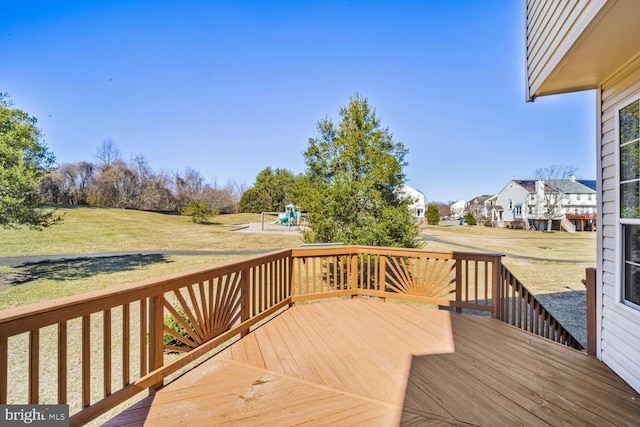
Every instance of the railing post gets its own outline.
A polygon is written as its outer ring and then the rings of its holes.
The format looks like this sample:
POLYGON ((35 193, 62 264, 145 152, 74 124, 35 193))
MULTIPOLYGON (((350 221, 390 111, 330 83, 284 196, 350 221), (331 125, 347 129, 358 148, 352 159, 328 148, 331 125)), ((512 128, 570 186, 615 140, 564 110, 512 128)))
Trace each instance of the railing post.
POLYGON ((8 382, 8 337, 3 335, 0 338, 0 404, 3 405, 7 404, 8 382))
POLYGON ((500 284, 502 280, 501 273, 502 270, 501 265, 501 255, 495 255, 492 265, 492 274, 491 293, 492 291, 491 299, 494 310, 492 314, 492 318, 498 319, 502 320, 502 301, 501 288, 500 284))
MULTIPOLYGON (((374 289, 380 292, 386 292, 386 257, 383 255, 378 255, 379 259, 378 260, 378 265, 379 271, 377 275, 377 283, 374 283, 374 289)), ((380 297, 380 301, 385 301, 385 297, 380 297)))
MULTIPOLYGON (((456 279, 455 286, 455 298, 456 302, 460 302, 462 299, 462 260, 456 257, 455 262, 456 262, 455 267, 456 271, 455 278, 456 279)), ((462 312, 462 307, 456 307, 455 310, 458 314, 462 312)))
POLYGON ((351 254, 351 289, 352 293, 351 296, 353 300, 358 297, 359 288, 358 277, 359 277, 358 273, 358 269, 359 253, 358 252, 351 254))
POLYGON ((586 280, 583 282, 586 287, 586 292, 587 342, 587 354, 590 355, 595 356, 597 352, 597 342, 596 319, 596 268, 586 268, 586 280))
MULTIPOLYGON (((164 350, 164 296, 161 294, 150 297, 149 308, 149 370, 153 371, 163 366, 164 350)), ((153 393, 164 385, 162 380, 150 387, 150 393, 153 393)))
POLYGON ((289 295, 287 295, 291 298, 290 300, 289 307, 290 307, 294 304, 292 300, 295 293, 295 260, 291 253, 289 256, 289 295))
MULTIPOLYGON (((245 269, 241 272, 241 276, 239 284, 241 289, 242 306, 241 313, 241 322, 245 322, 247 320, 251 317, 251 294, 249 290, 249 286, 250 282, 249 278, 250 270, 245 269)), ((244 337, 249 331, 241 331, 241 337, 244 337)))

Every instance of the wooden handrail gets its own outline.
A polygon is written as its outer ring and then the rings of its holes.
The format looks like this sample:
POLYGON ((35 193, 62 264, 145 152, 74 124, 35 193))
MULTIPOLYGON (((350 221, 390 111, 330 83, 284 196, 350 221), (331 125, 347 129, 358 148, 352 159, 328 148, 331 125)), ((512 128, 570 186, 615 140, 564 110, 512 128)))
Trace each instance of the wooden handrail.
POLYGON ((496 306, 501 307, 497 312, 497 318, 520 328, 581 351, 584 347, 543 305, 503 264, 501 270, 501 280, 498 293, 494 296, 496 300, 496 306))
POLYGON ((472 310, 490 313, 494 317, 574 347, 577 342, 502 265, 500 254, 454 252, 431 252, 426 250, 356 246, 335 246, 286 249, 202 269, 7 310, 0 312, 0 403, 69 403, 71 408, 71 425, 79 425, 89 421, 142 391, 162 387, 166 378, 227 341, 243 336, 257 323, 299 301, 340 296, 372 296, 383 300, 390 298, 432 304, 458 311, 472 310), (11 351, 23 334, 28 334, 26 348, 15 351, 27 351, 29 387, 21 402, 9 396, 10 382, 23 377, 19 375, 8 376, 11 351), (38 396, 41 375, 57 380, 57 398, 38 396), (517 305, 531 307, 527 314, 514 315, 514 295, 520 296, 517 305), (184 350, 183 355, 168 363, 166 357, 166 350, 184 350), (41 355, 57 354, 56 366, 48 367, 41 355), (163 345, 166 334, 179 340, 178 345, 163 345), (167 316, 174 317, 173 327, 164 323, 167 316), (73 360, 80 360, 79 370, 71 364, 73 360), (96 398, 95 391, 99 387, 101 395, 96 398), (78 333, 81 339, 71 341, 78 333), (69 347, 68 342, 80 344, 69 347))

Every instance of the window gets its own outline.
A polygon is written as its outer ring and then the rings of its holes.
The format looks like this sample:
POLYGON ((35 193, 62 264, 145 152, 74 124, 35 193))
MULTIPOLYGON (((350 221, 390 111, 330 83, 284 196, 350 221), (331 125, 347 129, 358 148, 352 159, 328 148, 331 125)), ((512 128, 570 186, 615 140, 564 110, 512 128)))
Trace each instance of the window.
POLYGON ((593 196, 594 195, 590 194, 588 196, 588 201, 592 201, 593 200, 593 196))
POLYGON ((640 310, 640 101, 636 101, 619 110, 618 118, 619 132, 620 211, 620 222, 622 241, 622 302, 640 310))
POLYGON ((581 196, 582 195, 578 194, 576 195, 577 201, 580 201, 581 200, 581 196))
POLYGON ((517 204, 515 208, 515 216, 517 217, 521 217, 522 215, 522 204, 517 204))
POLYGON ((530 202, 533 202, 531 203, 535 202, 535 195, 534 193, 531 193, 529 194, 530 202))
POLYGON ((509 210, 512 210, 513 208, 513 203, 512 199, 509 199, 509 210))

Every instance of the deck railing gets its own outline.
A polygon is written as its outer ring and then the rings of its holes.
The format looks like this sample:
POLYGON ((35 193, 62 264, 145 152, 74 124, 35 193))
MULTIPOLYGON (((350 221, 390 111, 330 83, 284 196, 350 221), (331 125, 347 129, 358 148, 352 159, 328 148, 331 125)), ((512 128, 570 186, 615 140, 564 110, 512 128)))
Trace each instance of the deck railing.
POLYGON ((337 247, 287 249, 213 267, 8 310, 0 312, 0 403, 69 404, 72 425, 84 424, 144 390, 156 390, 170 376, 225 343, 249 332, 254 325, 294 303, 312 299, 346 296, 364 296, 399 299, 431 304, 457 311, 475 310, 579 349, 579 344, 501 264, 501 255, 353 246, 337 247), (56 384, 56 393, 44 384, 56 384), (165 338, 174 342, 165 344, 165 338))
POLYGON ((499 287, 499 296, 495 299, 500 302, 496 305, 495 317, 498 319, 522 329, 573 348, 580 350, 584 349, 581 343, 573 337, 551 313, 547 311, 544 307, 504 265, 502 264, 499 287))

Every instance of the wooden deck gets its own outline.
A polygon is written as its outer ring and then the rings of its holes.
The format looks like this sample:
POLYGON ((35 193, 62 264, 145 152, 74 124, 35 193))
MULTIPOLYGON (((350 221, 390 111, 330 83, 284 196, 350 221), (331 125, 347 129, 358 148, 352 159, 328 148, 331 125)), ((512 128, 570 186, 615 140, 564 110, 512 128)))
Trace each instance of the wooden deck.
POLYGON ((490 318, 441 311, 420 306, 354 299, 295 306, 204 363, 108 422, 107 426, 147 425, 232 426, 352 425, 356 426, 429 425, 637 425, 640 421, 640 396, 597 359, 490 318))

